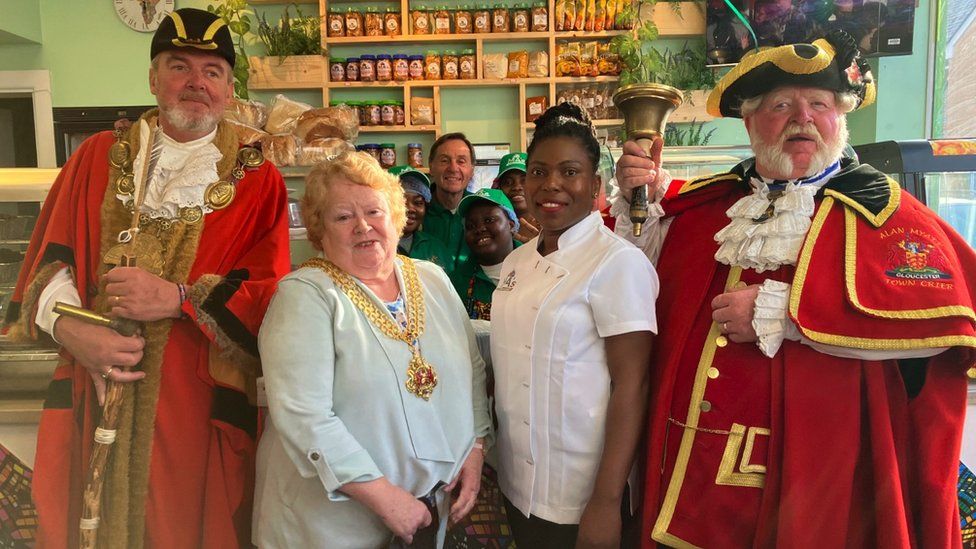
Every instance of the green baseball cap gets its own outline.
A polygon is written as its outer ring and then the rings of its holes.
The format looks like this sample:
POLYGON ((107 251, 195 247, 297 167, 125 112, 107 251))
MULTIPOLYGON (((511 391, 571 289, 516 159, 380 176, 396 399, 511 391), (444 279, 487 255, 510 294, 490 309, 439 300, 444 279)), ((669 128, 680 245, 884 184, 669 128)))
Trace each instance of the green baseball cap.
POLYGON ((505 173, 512 170, 518 170, 525 174, 526 168, 527 154, 523 152, 517 152, 508 154, 502 157, 499 166, 499 170, 494 182, 497 184, 505 173))
POLYGON ((480 201, 488 201, 502 208, 506 215, 514 224, 517 231, 519 227, 519 221, 512 204, 506 195, 500 189, 484 188, 475 193, 466 196, 460 201, 457 212, 465 219, 470 208, 480 201))

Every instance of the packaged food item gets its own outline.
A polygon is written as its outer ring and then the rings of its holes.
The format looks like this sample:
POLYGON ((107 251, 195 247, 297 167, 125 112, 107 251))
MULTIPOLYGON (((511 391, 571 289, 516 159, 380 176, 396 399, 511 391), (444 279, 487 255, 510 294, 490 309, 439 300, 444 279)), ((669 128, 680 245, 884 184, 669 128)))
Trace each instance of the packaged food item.
MULTIPOLYGON (((627 7, 633 3, 633 0, 617 0, 617 13, 619 14, 623 12, 627 7)), ((636 18, 630 18, 630 20, 625 23, 621 25, 617 25, 616 28, 623 30, 629 30, 634 28, 636 18)))
POLYGON ((360 126, 366 126, 369 124, 368 115, 366 108, 366 102, 360 101, 351 101, 346 104, 350 107, 356 109, 358 116, 360 126))
POLYGON ((260 141, 263 154, 265 158, 277 166, 291 166, 296 164, 296 157, 298 150, 298 142, 297 137, 289 133, 285 134, 276 134, 263 136, 260 141))
POLYGON ((622 68, 620 62, 619 55, 611 50, 609 43, 599 43, 598 52, 597 68, 600 75, 616 76, 620 74, 622 68))
POLYGON ((346 59, 342 58, 334 57, 330 59, 330 80, 335 82, 344 81, 345 79, 345 73, 346 59))
POLYGON ((591 92, 594 104, 592 112, 592 118, 597 119, 603 119, 607 118, 605 104, 604 88, 597 86, 591 87, 591 92))
POLYGON ((383 17, 375 7, 367 7, 364 19, 365 35, 368 36, 381 36, 384 34, 383 21, 383 17))
POLYGON ((548 10, 546 2, 538 2, 533 5, 531 12, 531 32, 544 32, 548 31, 548 10))
POLYGON ((465 80, 477 78, 476 69, 477 71, 475 50, 471 49, 463 49, 459 61, 459 78, 465 80))
POLYGON ((451 34, 451 13, 448 11, 446 6, 439 6, 434 14, 434 23, 433 34, 451 34))
POLYGON ((359 81, 359 77, 360 57, 351 57, 346 59, 345 72, 345 81, 359 81))
POLYGON ((592 119, 596 118, 596 113, 594 112, 595 104, 594 94, 591 88, 587 87, 580 90, 580 105, 590 118, 592 119))
POLYGON ((495 6, 492 12, 492 33, 499 33, 510 32, 510 17, 508 7, 504 4, 500 4, 495 6))
POLYGON ((446 80, 456 80, 459 76, 459 59, 456 50, 446 50, 442 57, 442 78, 446 80))
POLYGON ((590 32, 594 30, 595 20, 596 0, 586 0, 585 17, 583 30, 590 32))
POLYGON ((393 102, 391 101, 381 101, 380 104, 381 113, 380 118, 381 116, 380 124, 387 126, 391 126, 395 125, 395 120, 393 102))
POLYGON ((605 23, 607 0, 595 0, 594 31, 599 32, 603 31, 605 27, 605 23))
POLYGON ((621 118, 619 111, 613 101, 613 97, 615 89, 612 87, 608 86, 604 95, 604 106, 607 118, 612 119, 617 119, 621 118))
POLYGON ((387 169, 391 168, 397 164, 396 157, 397 159, 395 144, 391 143, 382 143, 380 146, 380 164, 382 168, 387 169))
POLYGON ((369 154, 378 162, 380 161, 381 150, 381 146, 376 143, 368 143, 357 146, 357 150, 365 152, 369 154))
POLYGON ((528 5, 524 3, 516 3, 512 11, 512 30, 515 32, 528 32, 530 28, 530 17, 528 5))
POLYGON ((554 26, 556 31, 568 30, 565 27, 567 15, 566 13, 567 5, 573 1, 571 0, 555 0, 554 11, 554 26))
POLYGON ((548 77, 549 64, 548 53, 545 51, 535 51, 528 54, 527 69, 527 76, 531 78, 548 77))
POLYGON ((403 101, 392 101, 393 110, 394 114, 394 125, 401 126, 405 124, 405 116, 404 105, 403 101))
POLYGON ((348 7, 345 16, 345 26, 346 36, 355 37, 363 36, 363 18, 362 14, 356 11, 352 7, 348 7))
POLYGON ((411 125, 430 125, 434 124, 434 106, 432 98, 418 97, 413 97, 411 100, 410 111, 411 109, 411 125))
POLYGON ((599 72, 597 64, 598 56, 598 46, 596 41, 582 42, 582 47, 580 55, 580 76, 598 76, 599 72))
POLYGON ((377 126, 382 124, 382 109, 379 101, 369 101, 364 104, 366 112, 367 125, 372 126, 377 126))
POLYGON ((332 37, 340 37, 345 36, 345 28, 344 17, 342 13, 334 10, 330 10, 327 19, 327 36, 332 37))
POLYGON ((466 6, 459 6, 457 10, 454 13, 454 22, 455 32, 459 34, 468 34, 473 32, 473 20, 472 13, 469 7, 465 5, 466 6))
POLYGON ((578 31, 583 31, 585 27, 586 12, 587 0, 575 0, 575 19, 572 29, 578 31))
POLYGON ((569 90, 564 89, 557 92, 556 97, 555 104, 557 105, 569 101, 569 90))
POLYGON ((526 78, 528 75, 528 52, 524 50, 518 50, 520 51, 509 52, 507 57, 508 61, 508 66, 506 78, 526 78))
POLYGON ((416 168, 423 168, 423 149, 421 143, 408 143, 407 148, 407 161, 409 166, 416 168))
POLYGON ((376 81, 391 81, 393 76, 392 61, 392 57, 388 54, 378 54, 376 57, 376 81))
POLYGON ((441 56, 437 51, 431 50, 427 50, 425 57, 425 64, 424 79, 429 80, 437 80, 441 79, 441 56))
POLYGON ((225 105, 224 118, 228 120, 232 120, 248 126, 260 129, 265 126, 268 116, 268 111, 266 106, 261 102, 254 100, 244 100, 233 98, 225 105))
POLYGON ((361 82, 371 82, 375 81, 376 75, 376 57, 372 54, 364 54, 360 56, 359 78, 361 82))
POLYGON ((579 42, 568 42, 557 46, 556 76, 568 76, 577 77, 581 75, 580 58, 580 53, 581 47, 579 42))
POLYGON ((355 150, 355 148, 350 142, 337 138, 326 138, 303 143, 300 149, 298 164, 304 166, 309 166, 332 159, 343 152, 351 150, 355 150))
POLYGON ((425 71, 425 56, 417 54, 419 55, 412 55, 408 56, 408 71, 410 80, 423 80, 425 71))
POLYGON ((417 8, 411 11, 412 32, 416 35, 427 35, 431 33, 430 25, 427 12, 425 10, 417 8))
POLYGON ((409 65, 408 56, 404 54, 395 54, 392 56, 393 78, 395 81, 402 82, 409 79, 409 65))
POLYGON ((487 4, 481 4, 473 14, 473 25, 475 33, 487 33, 491 32, 491 12, 487 4))
POLYGON ((604 30, 613 30, 615 23, 615 19, 617 12, 617 0, 607 0, 606 4, 606 8, 604 26, 604 30))
POLYGON ((294 129, 301 114, 306 111, 312 108, 310 105, 289 99, 284 94, 278 94, 273 99, 268 114, 268 118, 264 129, 270 134, 280 134, 291 133, 294 129))
POLYGON ((398 36, 402 34, 401 16, 399 10, 391 7, 386 9, 383 22, 384 26, 384 31, 387 36, 398 36))
POLYGON ((483 55, 483 79, 504 79, 508 72, 508 62, 507 55, 503 53, 492 53, 483 55))
POLYGON ((335 137, 348 141, 354 141, 359 135, 359 116, 357 110, 348 105, 336 105, 323 108, 310 109, 302 113, 297 122, 293 134, 304 142, 308 142, 317 139, 331 138, 335 137))
POLYGON ((548 96, 536 96, 534 97, 530 97, 526 99, 526 122, 533 122, 543 114, 548 107, 548 96))
POLYGON ((236 134, 238 139, 238 143, 243 144, 252 144, 260 141, 263 137, 268 135, 267 133, 256 127, 241 123, 239 121, 232 119, 225 119, 236 134))

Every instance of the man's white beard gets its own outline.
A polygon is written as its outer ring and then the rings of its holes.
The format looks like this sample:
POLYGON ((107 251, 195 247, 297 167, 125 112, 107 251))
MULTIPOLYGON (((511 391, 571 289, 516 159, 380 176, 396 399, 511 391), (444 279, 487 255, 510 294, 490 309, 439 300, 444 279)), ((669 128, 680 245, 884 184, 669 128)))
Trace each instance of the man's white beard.
POLYGON ((816 137, 817 150, 811 158, 808 168, 800 177, 809 177, 820 173, 841 157, 849 138, 849 134, 846 122, 846 116, 840 115, 838 122, 838 130, 835 139, 831 142, 827 143, 812 122, 802 126, 792 123, 787 126, 775 143, 766 143, 755 129, 749 131, 751 145, 756 157, 756 163, 766 171, 790 178, 794 171, 794 163, 791 156, 783 150, 786 140, 793 135, 800 134, 812 135, 816 137))
POLYGON ((199 132, 208 133, 212 131, 220 120, 221 116, 217 114, 208 112, 200 115, 192 115, 186 112, 178 105, 170 107, 160 107, 160 111, 162 115, 172 127, 181 132, 199 132))

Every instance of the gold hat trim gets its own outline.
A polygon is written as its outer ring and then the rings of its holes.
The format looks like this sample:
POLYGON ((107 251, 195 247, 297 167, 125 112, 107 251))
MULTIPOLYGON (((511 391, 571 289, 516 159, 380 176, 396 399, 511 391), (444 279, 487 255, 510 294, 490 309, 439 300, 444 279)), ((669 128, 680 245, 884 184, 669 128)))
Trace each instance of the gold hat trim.
POLYGON ((211 41, 218 30, 225 25, 224 21, 219 18, 214 20, 204 33, 202 38, 207 41, 211 41))
MULTIPOLYGON (((169 14, 174 23, 175 28, 178 38, 187 38, 186 28, 183 22, 181 16, 175 11, 169 14)), ((174 39, 174 43, 177 41, 174 39)))

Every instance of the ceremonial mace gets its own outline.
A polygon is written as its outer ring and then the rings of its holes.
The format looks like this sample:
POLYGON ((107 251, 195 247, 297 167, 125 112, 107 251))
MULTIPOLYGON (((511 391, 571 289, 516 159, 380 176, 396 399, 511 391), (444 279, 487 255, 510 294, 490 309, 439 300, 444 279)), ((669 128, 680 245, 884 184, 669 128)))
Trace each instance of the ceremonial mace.
MULTIPOLYGON (((652 83, 641 83, 621 87, 613 94, 613 102, 623 115, 626 136, 628 140, 634 140, 643 150, 649 156, 654 137, 663 137, 668 118, 673 111, 682 103, 682 92, 670 86, 652 83)), ((648 217, 648 199, 646 186, 641 186, 633 190, 630 202, 629 216, 633 226, 633 236, 640 236, 644 224, 648 217)))
MULTIPOLYGON (((106 379, 106 394, 100 422, 95 431, 93 448, 83 494, 83 509, 79 525, 80 531, 80 548, 92 549, 96 546, 104 478, 112 445, 115 440, 126 385, 106 379)), ((122 251, 117 266, 136 267, 139 236, 139 225, 141 205, 162 151, 161 129, 154 124, 149 137, 150 147, 139 182, 136 186, 132 220, 129 228, 119 233, 118 244, 106 253, 107 258, 119 247, 122 251)), ((79 309, 59 302, 54 311, 94 324, 109 327, 125 336, 135 335, 143 325, 130 319, 108 317, 83 309, 79 309)))

